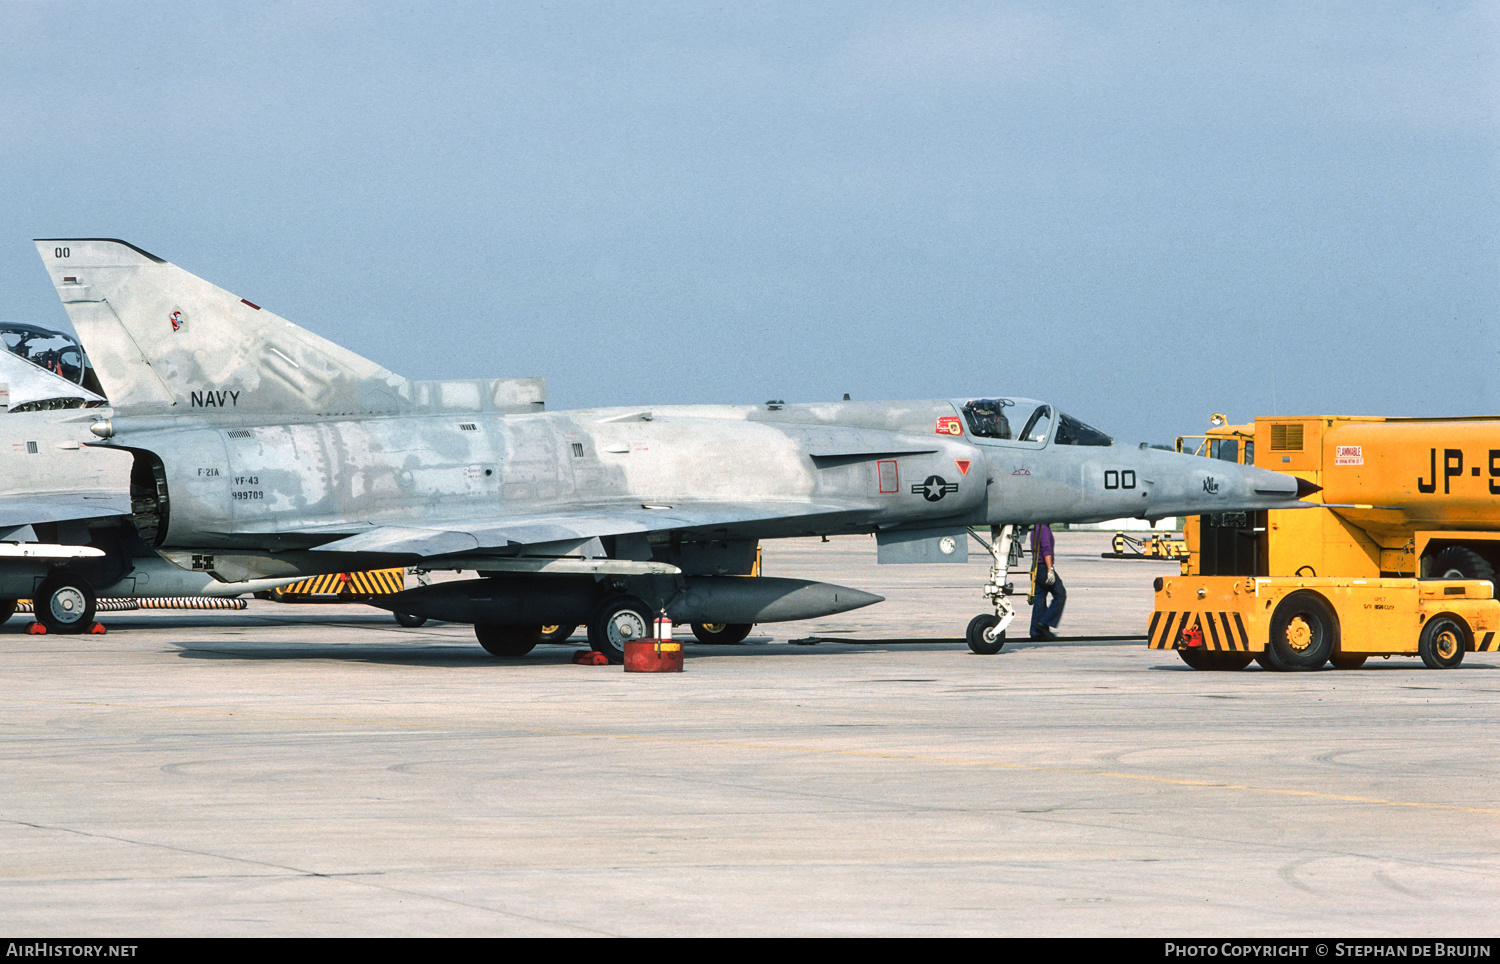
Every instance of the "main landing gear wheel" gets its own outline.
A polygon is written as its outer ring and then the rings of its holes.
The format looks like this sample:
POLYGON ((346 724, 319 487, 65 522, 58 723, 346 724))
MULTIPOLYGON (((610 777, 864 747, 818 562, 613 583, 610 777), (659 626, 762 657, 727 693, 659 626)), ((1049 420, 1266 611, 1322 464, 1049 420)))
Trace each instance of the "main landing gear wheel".
POLYGON ((588 628, 589 643, 592 649, 603 654, 615 663, 624 663, 624 643, 651 638, 654 622, 649 606, 638 598, 627 596, 616 596, 604 601, 588 628))
POLYGON ((1318 669, 1326 663, 1334 651, 1336 624, 1334 613, 1328 603, 1314 592, 1294 592, 1281 601, 1271 619, 1269 641, 1266 651, 1267 659, 1273 668, 1284 671, 1318 669))
POLYGON ((1450 617, 1438 617, 1429 621, 1423 630, 1419 639, 1418 653, 1425 665, 1432 669, 1449 669, 1457 667, 1462 661, 1467 639, 1467 632, 1459 621, 1450 617))
POLYGON ((1000 652, 1005 642, 1005 630, 997 630, 1000 620, 996 614, 979 614, 972 619, 968 625, 966 633, 966 641, 972 652, 982 655, 993 655, 1000 652))
POLYGON ((397 612, 393 614, 395 621, 400 625, 407 628, 415 628, 423 626, 427 622, 427 618, 407 613, 397 612))
POLYGON ((1196 647, 1178 650, 1179 656, 1186 665, 1195 670, 1210 671, 1237 671, 1245 669, 1254 660, 1250 653, 1211 651, 1196 647))
POLYGON ((492 655, 503 658, 512 658, 526 656, 541 640, 541 625, 520 625, 476 624, 474 628, 476 637, 483 648, 492 655))
POLYGON ((1328 660, 1335 670, 1351 670, 1360 668, 1367 660, 1367 654, 1356 654, 1334 653, 1328 660))
POLYGON ((693 622, 691 628, 694 635, 701 644, 736 644, 742 642, 749 634, 752 628, 752 624, 707 623, 693 622))
POLYGON ((0 599, 0 624, 6 622, 16 611, 18 607, 18 601, 15 599, 0 599))
POLYGON ((52 634, 75 634, 87 632, 93 624, 96 610, 96 599, 93 589, 86 580, 68 573, 60 573, 48 577, 37 590, 33 601, 36 618, 52 634))
POLYGON ((549 644, 566 642, 573 634, 576 628, 575 624, 569 623, 567 624, 543 624, 541 632, 541 642, 549 644))

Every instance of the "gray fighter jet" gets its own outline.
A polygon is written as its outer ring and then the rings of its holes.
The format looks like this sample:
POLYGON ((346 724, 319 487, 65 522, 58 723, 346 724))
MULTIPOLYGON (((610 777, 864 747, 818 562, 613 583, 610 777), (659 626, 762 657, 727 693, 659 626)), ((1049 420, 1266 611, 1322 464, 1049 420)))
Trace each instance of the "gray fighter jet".
POLYGON ((541 379, 409 381, 128 243, 103 239, 38 240, 37 247, 115 411, 92 428, 106 446, 131 452, 133 520, 142 538, 180 566, 238 580, 404 565, 478 571, 480 578, 424 586, 381 600, 395 611, 473 624, 480 643, 497 656, 524 655, 538 642, 543 624, 587 624, 591 646, 618 660, 625 641, 646 636, 659 611, 708 640, 742 639, 751 624, 822 616, 878 602, 880 597, 853 589, 792 579, 747 577, 760 539, 874 532, 882 563, 965 560, 971 527, 989 527, 991 609, 972 620, 968 641, 977 652, 998 652, 1013 614, 1006 579, 1016 525, 1291 507, 1312 488, 1287 475, 1174 453, 1116 445, 1110 437, 1045 403, 1012 396, 953 400, 628 408, 545 413, 541 379))

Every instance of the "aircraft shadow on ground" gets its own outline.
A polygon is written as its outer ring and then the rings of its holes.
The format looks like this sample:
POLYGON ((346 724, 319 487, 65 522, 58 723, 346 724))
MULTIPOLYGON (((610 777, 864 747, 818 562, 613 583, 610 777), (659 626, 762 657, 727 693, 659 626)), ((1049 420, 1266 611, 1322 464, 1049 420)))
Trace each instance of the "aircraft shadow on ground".
MULTIPOLYGON (((111 632, 192 628, 232 628, 255 629, 293 625, 308 625, 322 627, 344 625, 361 629, 375 628, 403 631, 388 612, 380 611, 358 615, 311 612, 305 615, 300 613, 293 617, 282 614, 250 613, 242 611, 184 610, 170 613, 154 612, 149 615, 130 611, 98 614, 95 619, 111 632)), ((0 634, 25 634, 33 621, 28 613, 0 625, 0 634)))
POLYGON ((563 663, 570 661, 573 650, 556 647, 541 647, 524 657, 503 659, 489 655, 475 643, 471 646, 456 643, 417 645, 354 643, 305 643, 222 641, 182 641, 169 644, 179 649, 179 656, 185 659, 224 660, 252 662, 313 660, 432 667, 451 666, 455 667, 563 663))
MULTIPOLYGON (((291 661, 324 660, 396 665, 443 666, 553 665, 571 663, 575 653, 590 648, 582 635, 563 643, 541 645, 524 657, 502 658, 485 653, 477 643, 462 638, 422 636, 420 628, 404 639, 400 631, 373 642, 255 640, 242 637, 231 639, 168 641, 184 659, 263 661, 284 660, 291 661)), ((894 648, 963 649, 966 644, 959 638, 903 638, 861 639, 849 637, 821 638, 815 643, 792 645, 777 642, 774 637, 763 636, 735 644, 703 644, 687 640, 685 654, 689 662, 712 658, 804 654, 808 657, 876 652, 894 648)), ((1080 639, 1061 642, 1020 640, 1008 643, 998 658, 1019 650, 1056 648, 1082 642, 1094 646, 1138 646, 1140 640, 1080 639)), ((191 621, 183 620, 182 628, 192 628, 191 621)), ((151 625, 163 628, 162 621, 151 625)))

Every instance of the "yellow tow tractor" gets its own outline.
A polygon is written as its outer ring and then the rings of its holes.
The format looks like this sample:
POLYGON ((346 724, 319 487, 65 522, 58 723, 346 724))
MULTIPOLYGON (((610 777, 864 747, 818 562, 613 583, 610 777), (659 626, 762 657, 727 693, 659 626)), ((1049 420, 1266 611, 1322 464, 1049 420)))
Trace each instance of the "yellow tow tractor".
POLYGON ((1263 417, 1244 425, 1229 425, 1218 415, 1207 435, 1178 440, 1182 450, 1196 438, 1200 454, 1287 472, 1322 487, 1308 499, 1328 507, 1190 517, 1183 528, 1188 551, 1178 577, 1156 579, 1149 647, 1174 650, 1195 670, 1238 670, 1255 661, 1270 669, 1358 668, 1371 656, 1418 656, 1431 668, 1455 668, 1468 652, 1496 652, 1500 610, 1493 591, 1500 539, 1500 418, 1263 417))

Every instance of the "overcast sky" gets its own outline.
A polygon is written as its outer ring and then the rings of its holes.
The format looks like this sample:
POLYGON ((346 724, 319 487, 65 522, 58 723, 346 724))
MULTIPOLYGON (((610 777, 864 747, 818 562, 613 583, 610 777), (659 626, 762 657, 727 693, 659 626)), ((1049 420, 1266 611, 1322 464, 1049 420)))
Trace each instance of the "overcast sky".
POLYGON ((1209 414, 1500 414, 1500 157, 1500 8, 1494 3, 680 3, 114 3, 0 1, 0 319, 69 327, 30 241, 33 237, 121 237, 412 378, 545 375, 551 409, 607 405, 1026 395, 1045 398, 1130 443, 1200 431, 1209 414))

